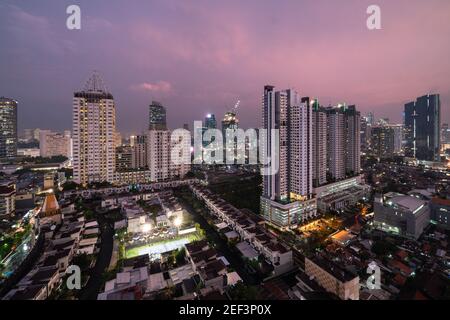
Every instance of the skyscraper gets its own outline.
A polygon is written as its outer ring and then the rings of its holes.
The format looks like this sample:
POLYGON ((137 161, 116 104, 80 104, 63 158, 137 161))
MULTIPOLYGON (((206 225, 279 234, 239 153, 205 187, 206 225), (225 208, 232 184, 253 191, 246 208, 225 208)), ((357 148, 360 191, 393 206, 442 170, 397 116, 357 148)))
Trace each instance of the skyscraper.
POLYGON ((441 106, 439 94, 434 94, 432 95, 427 95, 417 98, 415 102, 410 102, 405 105, 405 140, 406 138, 405 155, 408 157, 415 158, 419 160, 434 161, 440 161, 440 108, 441 106))
MULTIPOLYGON (((204 120, 203 124, 202 133, 202 137, 208 129, 216 129, 217 127, 217 123, 214 114, 207 114, 204 120)), ((206 141, 203 141, 203 147, 206 148, 210 143, 206 141)))
POLYGON ((351 105, 347 107, 344 106, 345 136, 345 147, 346 167, 346 175, 351 176, 355 175, 359 175, 361 170, 361 153, 360 130, 360 112, 357 111, 355 105, 351 105))
POLYGON ((371 112, 370 111, 367 115, 366 120, 367 118, 367 122, 369 126, 374 126, 375 124, 375 118, 373 113, 371 112))
POLYGON ((151 181, 161 181, 169 179, 170 175, 170 132, 167 130, 149 130, 147 137, 147 156, 148 168, 150 172, 151 177, 151 181))
POLYGON ((235 150, 235 154, 236 156, 237 145, 237 141, 235 137, 234 139, 234 143, 227 144, 228 139, 229 140, 231 141, 234 136, 233 132, 239 128, 239 121, 234 111, 228 111, 230 112, 226 112, 222 121, 222 131, 224 151, 224 158, 226 161, 226 156, 227 152, 230 153, 235 150))
POLYGON ((108 92, 101 78, 98 73, 94 72, 85 85, 84 90, 74 93, 73 104, 73 155, 74 181, 80 184, 86 184, 90 182, 98 182, 105 181, 112 182, 115 168, 115 107, 113 95, 108 92))
POLYGON ((147 157, 147 149, 148 145, 147 141, 147 137, 148 136, 144 135, 133 136, 132 155, 132 168, 135 169, 140 169, 147 168, 148 164, 147 157))
POLYGON ((161 181, 173 178, 183 178, 190 169, 190 135, 188 131, 178 141, 172 141, 171 132, 167 129, 166 120, 166 110, 160 103, 153 101, 150 107, 149 130, 146 138, 147 148, 147 166, 150 173, 150 177, 151 181, 161 181), (173 159, 172 151, 178 150, 175 148, 180 144, 184 144, 185 153, 181 152, 177 156, 182 159, 182 163, 178 163, 173 159))
POLYGON ((327 162, 329 177, 333 180, 341 180, 348 176, 359 175, 361 167, 361 141, 360 118, 360 114, 354 105, 349 106, 340 104, 336 107, 328 107, 327 110, 327 162))
POLYGON ((222 121, 222 132, 224 139, 226 136, 226 129, 235 130, 239 128, 239 121, 234 112, 230 111, 231 112, 226 112, 222 121))
POLYGON ((388 158, 392 158, 394 154, 395 142, 395 132, 393 127, 387 126, 379 126, 372 128, 372 144, 371 142, 373 152, 375 156, 381 159, 388 158))
POLYGON ((345 144, 344 115, 339 108, 333 108, 329 107, 327 110, 327 164, 329 180, 340 180, 345 178, 345 144))
POLYGON ((217 127, 217 123, 214 114, 207 114, 204 121, 204 127, 208 129, 216 129, 217 127))
POLYGON ((152 130, 165 130, 167 129, 166 118, 166 110, 164 106, 159 102, 153 100, 149 107, 149 129, 152 130))
POLYGON ((313 171, 313 183, 315 187, 325 184, 327 181, 326 173, 327 171, 327 119, 326 110, 319 106, 318 100, 312 100, 313 113, 312 128, 313 135, 312 133, 313 171))
POLYGON ((0 97, 0 159, 10 159, 16 157, 17 153, 17 143, 18 139, 17 126, 17 112, 18 102, 15 100, 3 97, 0 97))
POLYGON ((450 128, 448 123, 444 123, 443 125, 442 123, 441 138, 441 143, 444 144, 450 144, 450 128))
POLYGON ((317 213, 317 206, 316 201, 312 196, 312 180, 313 176, 312 167, 313 156, 312 151, 312 125, 313 113, 309 98, 301 99, 297 92, 291 89, 275 92, 273 86, 265 86, 262 105, 263 109, 262 116, 263 129, 267 129, 267 135, 265 139, 264 153, 274 161, 278 156, 278 170, 276 174, 263 176, 263 194, 261 198, 261 213, 268 222, 280 228, 292 228, 317 213), (271 129, 279 130, 278 141, 272 141, 271 129))
POLYGON ((367 118, 365 117, 361 117, 360 130, 361 147, 361 151, 367 152, 370 146, 370 133, 371 127, 367 122, 367 118))

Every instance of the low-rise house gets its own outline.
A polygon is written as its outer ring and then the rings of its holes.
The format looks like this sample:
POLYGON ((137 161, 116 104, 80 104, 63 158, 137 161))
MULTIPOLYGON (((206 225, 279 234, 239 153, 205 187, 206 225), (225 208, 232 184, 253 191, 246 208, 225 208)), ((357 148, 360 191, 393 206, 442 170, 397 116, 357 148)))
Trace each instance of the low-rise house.
POLYGON ((327 291, 336 295, 343 300, 359 300, 359 293, 360 289, 359 276, 352 274, 345 269, 331 261, 319 256, 316 256, 310 259, 305 257, 305 273, 314 280, 327 291))

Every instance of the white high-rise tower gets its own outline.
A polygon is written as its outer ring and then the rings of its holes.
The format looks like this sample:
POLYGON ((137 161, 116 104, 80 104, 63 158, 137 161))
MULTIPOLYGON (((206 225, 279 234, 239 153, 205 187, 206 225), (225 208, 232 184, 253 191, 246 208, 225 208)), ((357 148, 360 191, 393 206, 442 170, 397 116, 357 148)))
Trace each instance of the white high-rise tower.
POLYGON ((279 168, 277 174, 264 176, 263 187, 263 194, 261 198, 261 213, 268 222, 280 228, 292 228, 309 218, 316 215, 317 211, 316 201, 313 197, 312 134, 312 109, 308 98, 301 98, 296 91, 289 89, 275 92, 273 86, 265 86, 263 98, 262 122, 263 128, 267 130, 266 144, 264 148, 270 158, 278 156, 279 168), (270 131, 274 129, 279 130, 278 140, 275 145, 270 131))
POLYGON ((115 151, 114 147, 115 127, 115 109, 114 100, 112 94, 108 92, 101 78, 98 73, 94 72, 92 76, 87 81, 83 90, 74 93, 73 102, 73 154, 74 182, 84 185, 91 182, 101 182, 105 181, 112 182, 115 168, 115 151))

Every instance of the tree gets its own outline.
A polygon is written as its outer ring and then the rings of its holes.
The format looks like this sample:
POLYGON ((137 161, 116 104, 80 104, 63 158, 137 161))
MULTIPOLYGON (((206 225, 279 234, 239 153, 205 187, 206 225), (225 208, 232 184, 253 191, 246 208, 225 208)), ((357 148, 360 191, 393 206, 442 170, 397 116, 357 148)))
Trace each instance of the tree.
POLYGON ((384 256, 389 254, 395 251, 396 248, 395 245, 387 241, 383 240, 377 240, 372 246, 371 251, 380 256, 384 256))
POLYGON ((186 251, 184 247, 176 251, 175 258, 176 263, 179 265, 183 264, 185 261, 186 251))
POLYGON ((239 282, 231 288, 229 292, 232 299, 233 300, 258 300, 259 296, 259 292, 258 287, 254 286, 248 286, 243 283, 243 282, 239 282))
POLYGON ((68 181, 66 182, 62 185, 63 189, 63 191, 64 191, 76 190, 81 186, 76 183, 72 181, 68 181))

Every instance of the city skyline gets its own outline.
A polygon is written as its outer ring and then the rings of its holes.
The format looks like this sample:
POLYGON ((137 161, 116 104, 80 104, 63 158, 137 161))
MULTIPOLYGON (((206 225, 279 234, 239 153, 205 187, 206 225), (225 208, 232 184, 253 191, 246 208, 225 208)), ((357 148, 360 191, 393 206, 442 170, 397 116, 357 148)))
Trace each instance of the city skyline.
POLYGON ((377 0, 318 1, 314 0, 257 1, 175 0, 95 1, 44 0, 37 2, 5 0, 0 5, 0 180, 0 300, 98 301, 140 301, 168 316, 201 318, 278 316, 278 312, 301 307, 308 300, 332 301, 341 300, 450 300, 450 113, 447 109, 450 98, 450 2, 446 0, 377 0))
POLYGON ((392 122, 401 123, 404 104, 423 94, 440 93, 442 102, 442 123, 450 122, 448 113, 450 64, 445 58, 450 52, 450 46, 444 41, 449 31, 447 2, 393 4, 381 0, 383 29, 369 32, 365 25, 367 1, 359 1, 347 6, 331 4, 324 6, 308 1, 292 3, 286 2, 279 6, 269 2, 264 9, 252 1, 241 6, 239 11, 233 10, 233 4, 154 2, 150 4, 140 3, 125 13, 110 5, 80 1, 83 17, 82 30, 72 31, 65 29, 65 3, 49 5, 5 1, 0 14, 1 34, 5 44, 0 51, 1 66, 9 76, 1 79, 2 95, 19 101, 19 129, 38 127, 60 130, 70 128, 71 111, 70 96, 91 73, 93 69, 98 69, 115 94, 119 132, 138 133, 147 127, 144 115, 152 100, 160 101, 167 109, 167 121, 171 128, 182 127, 183 123, 201 119, 208 113, 214 113, 220 118, 240 99, 242 103, 237 115, 243 128, 260 126, 254 113, 259 112, 260 88, 267 82, 282 88, 294 88, 303 96, 317 97, 323 106, 344 102, 357 105, 363 116, 371 110, 377 118, 389 117, 392 122), (280 19, 279 11, 285 9, 288 16, 295 12, 303 12, 297 25, 280 19), (88 50, 108 50, 106 55, 90 55, 88 50), (320 25, 312 27, 312 16, 320 20, 320 25), (257 35, 265 32, 271 36, 270 41, 257 35), (160 16, 168 16, 177 21, 161 21, 160 16), (414 49, 416 45, 428 49, 426 53, 414 49), (22 48, 25 43, 29 48, 26 53, 22 48), (425 16, 427 24, 419 23, 425 16), (299 41, 289 41, 294 35, 299 41), (426 40, 427 46, 420 45, 426 40))

